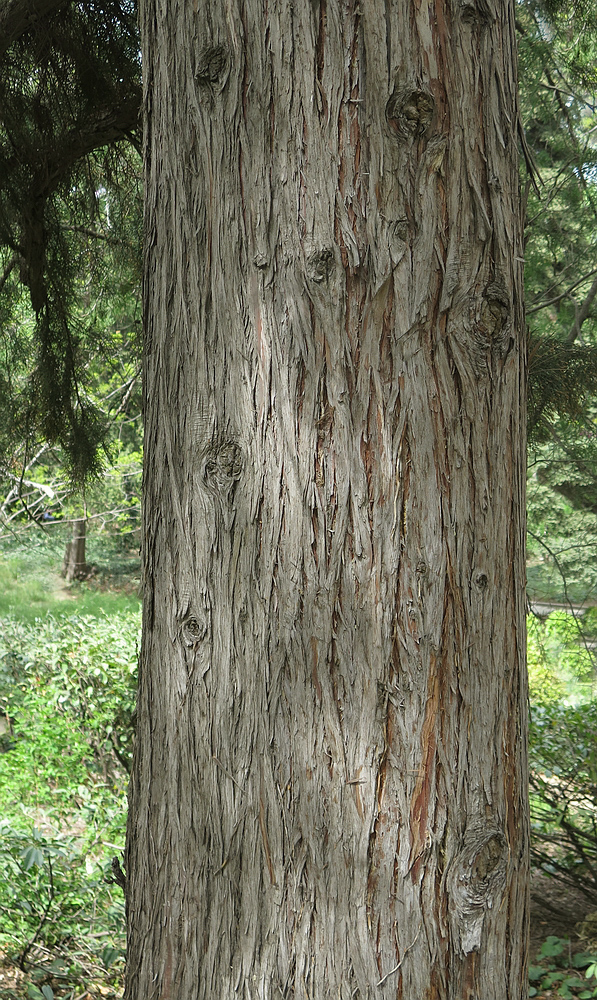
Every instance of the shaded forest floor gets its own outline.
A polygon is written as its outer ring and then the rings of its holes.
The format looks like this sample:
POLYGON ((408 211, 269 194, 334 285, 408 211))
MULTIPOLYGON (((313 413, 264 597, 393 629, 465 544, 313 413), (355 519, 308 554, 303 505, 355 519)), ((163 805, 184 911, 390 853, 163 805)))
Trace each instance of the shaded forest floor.
POLYGON ((533 873, 531 884, 531 930, 530 951, 531 961, 535 960, 537 952, 547 937, 554 936, 564 939, 570 939, 573 950, 585 950, 587 944, 579 938, 577 925, 586 919, 588 914, 597 911, 597 904, 591 902, 580 892, 565 886, 546 876, 539 873, 533 873))
MULTIPOLYGON (((579 923, 586 919, 588 913, 597 911, 597 906, 590 903, 582 893, 570 889, 539 873, 533 873, 531 885, 531 922, 530 963, 535 965, 540 948, 549 936, 556 937, 564 942, 563 959, 570 955, 569 970, 566 961, 560 962, 560 968, 582 978, 583 973, 571 965, 572 955, 588 950, 589 944, 579 936, 579 923)), ((0 1000, 14 1000, 32 996, 28 989, 32 983, 31 979, 19 971, 0 955, 0 1000)), ((122 996, 120 984, 116 981, 110 983, 88 982, 86 992, 76 995, 81 1000, 117 998, 122 996)), ((554 990, 539 988, 534 1000, 554 1000, 561 997, 554 984, 554 990)), ((581 992, 579 987, 572 995, 577 996, 581 992)), ((39 957, 43 963, 43 955, 39 957)))
POLYGON ((535 870, 531 878, 531 903, 529 960, 531 984, 530 995, 535 1000, 559 1000, 563 997, 585 997, 593 995, 594 979, 586 981, 585 970, 589 962, 585 957, 590 952, 591 958, 597 951, 597 903, 589 901, 584 894, 560 883, 535 870), (587 925, 585 920, 591 929, 587 935, 587 925))

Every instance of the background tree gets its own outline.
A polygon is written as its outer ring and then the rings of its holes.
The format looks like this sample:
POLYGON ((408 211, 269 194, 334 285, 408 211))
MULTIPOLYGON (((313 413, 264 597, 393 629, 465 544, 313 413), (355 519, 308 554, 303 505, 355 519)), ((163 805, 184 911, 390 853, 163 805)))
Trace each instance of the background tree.
POLYGON ((525 997, 527 850, 524 639, 524 333, 518 168, 514 4, 343 4, 267 5, 260 2, 160 7, 147 0, 141 9, 146 106, 145 383, 146 460, 144 629, 127 853, 129 937, 128 1000, 238 995, 525 997))
POLYGON ((597 150, 594 140, 597 78, 595 73, 597 16, 594 3, 580 2, 552 3, 530 0, 517 8, 520 49, 522 114, 528 142, 542 181, 537 189, 527 182, 525 286, 530 337, 530 379, 529 425, 531 436, 529 498, 531 572, 531 594, 578 600, 591 595, 597 582, 594 511, 595 479, 594 400, 597 383, 596 311, 597 275, 597 192, 595 185, 597 150))

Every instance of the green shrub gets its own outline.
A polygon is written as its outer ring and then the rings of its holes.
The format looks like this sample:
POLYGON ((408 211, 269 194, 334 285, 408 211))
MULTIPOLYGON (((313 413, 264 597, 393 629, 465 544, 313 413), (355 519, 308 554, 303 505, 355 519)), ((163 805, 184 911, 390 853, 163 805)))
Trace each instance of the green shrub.
POLYGON ((28 973, 30 997, 73 996, 87 976, 102 983, 119 981, 124 951, 124 912, 122 891, 108 881, 111 859, 121 853, 125 836, 127 770, 131 761, 140 615, 138 611, 112 616, 49 616, 30 625, 6 618, 0 628, 0 711, 11 720, 11 730, 0 739, 0 950, 28 973))
POLYGON ((540 989, 543 996, 549 990, 549 995, 562 998, 562 1000, 573 1000, 577 997, 581 1000, 589 1000, 597 995, 594 981, 597 968, 596 963, 597 956, 592 952, 571 953, 570 941, 551 935, 544 942, 537 956, 537 964, 529 965, 529 997, 536 997, 540 989))
MULTIPOLYGON (((120 771, 129 769, 132 752, 133 722, 137 676, 137 653, 140 625, 140 612, 99 617, 73 615, 40 619, 30 626, 13 619, 4 619, 0 636, 0 712, 12 719, 12 748, 8 754, 0 755, 0 782, 16 769, 31 775, 32 786, 39 788, 39 777, 51 784, 58 780, 58 772, 68 771, 70 787, 86 782, 85 772, 94 784, 100 779, 108 783, 121 780, 120 771)), ((21 782, 20 797, 26 791, 21 782)))
POLYGON ((102 995, 106 995, 106 986, 119 986, 122 975, 125 946, 125 918, 122 892, 107 877, 107 866, 103 868, 81 852, 75 838, 69 835, 46 837, 36 828, 25 833, 11 829, 6 823, 0 823, 0 884, 3 888, 0 897, 0 947, 6 959, 26 974, 28 997, 34 1000, 97 994, 88 992, 89 987, 96 983, 102 995))
POLYGON ((532 706, 529 747, 532 832, 532 854, 535 863, 581 891, 592 900, 597 900, 597 827, 595 819, 597 812, 597 702, 580 705, 564 705, 553 703, 532 706))
POLYGON ((35 827, 27 832, 12 829, 6 822, 0 822, 0 881, 5 886, 0 902, 0 947, 11 949, 21 968, 26 965, 28 953, 36 942, 51 947, 87 933, 95 933, 99 926, 104 933, 97 941, 107 938, 121 946, 123 930, 124 906, 121 890, 111 885, 107 878, 108 869, 90 861, 81 851, 76 838, 67 834, 52 837, 43 834, 35 827))
POLYGON ((111 857, 123 844, 126 819, 126 788, 132 751, 140 615, 136 613, 99 618, 77 616, 41 619, 31 627, 14 620, 5 620, 0 638, 0 712, 11 720, 11 732, 4 735, 0 755, 0 812, 14 830, 27 831, 33 824, 56 833, 77 828, 80 850, 101 859, 104 842, 111 857))
POLYGON ((530 700, 532 704, 546 704, 554 702, 578 703, 590 699, 593 695, 594 657, 585 644, 585 623, 578 620, 573 614, 563 611, 554 611, 544 620, 532 615, 527 617, 527 652, 530 700))

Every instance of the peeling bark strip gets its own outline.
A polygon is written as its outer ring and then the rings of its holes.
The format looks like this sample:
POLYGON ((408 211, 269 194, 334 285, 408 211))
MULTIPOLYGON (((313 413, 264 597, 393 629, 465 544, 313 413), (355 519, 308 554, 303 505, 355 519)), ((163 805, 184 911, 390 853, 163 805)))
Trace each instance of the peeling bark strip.
POLYGON ((138 730, 126 863, 129 922, 128 1000, 298 999, 517 1000, 526 996, 527 854, 524 592, 524 363, 513 0, 308 0, 141 1, 146 121, 147 226, 145 272, 146 356, 145 606, 138 730))

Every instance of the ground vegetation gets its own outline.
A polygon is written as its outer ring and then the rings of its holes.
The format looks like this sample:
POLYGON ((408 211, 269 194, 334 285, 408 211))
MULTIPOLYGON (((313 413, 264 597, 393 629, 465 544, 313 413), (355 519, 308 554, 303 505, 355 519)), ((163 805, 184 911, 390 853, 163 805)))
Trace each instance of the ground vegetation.
MULTIPOLYGON (((58 662, 75 662, 77 677, 86 677, 79 634, 91 629, 118 645, 98 607, 112 598, 106 561, 93 538, 120 547, 125 562, 137 532, 140 466, 139 407, 139 51, 133 6, 54 3, 36 4, 15 0, 3 6, 1 165, 8 182, 0 205, 2 344, 0 399, 4 523, 17 548, 3 569, 13 594, 4 610, 7 661, 42 688, 56 682, 56 745, 69 746, 71 776, 60 792, 55 755, 38 765, 25 737, 27 730, 47 749, 52 737, 31 723, 38 702, 15 701, 7 716, 22 720, 19 740, 7 755, 33 774, 61 822, 52 828, 11 821, 11 868, 20 887, 19 934, 8 950, 31 971, 39 958, 37 987, 30 979, 31 997, 79 995, 89 979, 58 952, 62 942, 83 941, 81 913, 100 914, 101 931, 92 919, 87 943, 99 968, 93 934, 110 934, 108 947, 121 955, 122 941, 113 929, 123 909, 117 885, 104 882, 111 858, 64 832, 66 801, 101 811, 110 797, 120 810, 128 750, 107 736, 105 714, 98 729, 72 700, 72 682, 58 662), (18 538, 28 522, 48 546, 83 509, 90 522, 91 565, 98 566, 96 577, 79 586, 76 599, 94 615, 67 626, 51 618, 37 628, 31 668, 10 658, 24 639, 18 622, 32 618, 15 595, 24 562, 18 538), (47 902, 54 891, 44 928, 22 959, 44 910, 26 914, 32 891, 47 902), (82 858, 97 866, 82 904, 82 858), (106 466, 106 452, 117 463, 111 479, 92 475, 106 466), (72 969, 72 982, 61 978, 54 960, 72 969), (65 892, 63 931, 55 902, 65 892), (59 891, 50 888, 50 859, 59 891), (87 477, 85 493, 72 493, 87 477)), ((593 892, 594 851, 593 630, 590 617, 566 614, 563 608, 592 602, 596 587, 594 437, 596 245, 595 198, 594 4, 543 4, 528 1, 517 5, 517 27, 521 58, 521 161, 526 200, 525 280, 530 352, 529 585, 531 598, 561 605, 554 618, 532 619, 530 652, 532 672, 531 760, 536 862, 554 876, 576 877, 593 892)), ((131 696, 123 661, 114 665, 114 700, 131 696)), ((42 581, 29 606, 56 614, 54 598, 42 581)), ((533 988, 566 990, 582 996, 581 986, 556 978, 546 985, 542 972, 533 988)), ((551 944, 541 960, 557 965, 567 948, 551 944)), ((126 742, 130 718, 117 723, 126 742)), ((105 654, 95 648, 92 672, 105 654)), ((120 847, 120 835, 111 827, 109 837, 120 847)), ((129 626, 117 620, 116 629, 123 635, 129 626)), ((0 736, 10 748, 14 734, 0 736)), ((5 691, 19 687, 15 675, 5 691)))

